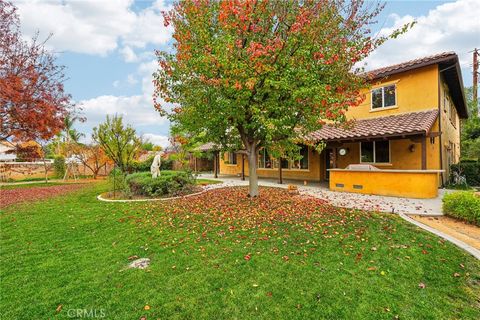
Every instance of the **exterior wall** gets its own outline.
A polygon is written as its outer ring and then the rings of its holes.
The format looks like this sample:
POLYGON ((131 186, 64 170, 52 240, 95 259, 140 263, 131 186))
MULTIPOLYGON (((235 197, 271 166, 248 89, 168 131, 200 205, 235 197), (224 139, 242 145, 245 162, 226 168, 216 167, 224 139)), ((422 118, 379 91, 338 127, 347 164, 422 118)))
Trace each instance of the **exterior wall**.
POLYGON ((390 76, 372 83, 371 88, 367 88, 361 91, 361 94, 365 94, 366 98, 360 106, 349 109, 346 115, 348 119, 361 119, 379 117, 425 110, 437 109, 438 103, 438 67, 434 65, 390 76), (385 109, 375 110, 371 110, 371 90, 380 87, 396 84, 396 106, 390 107, 385 109))
POLYGON ((441 137, 442 143, 441 149, 443 168, 445 171, 443 178, 444 183, 448 182, 450 171, 450 164, 458 163, 460 159, 460 121, 455 108, 451 109, 449 104, 452 104, 450 94, 446 85, 442 77, 440 78, 440 106, 441 128, 442 133, 441 137))
MULTIPOLYGON (((5 182, 15 180, 31 179, 40 178, 44 178, 45 174, 45 171, 43 162, 28 162, 24 163, 20 162, 0 162, 0 180, 5 182)), ((76 174, 80 175, 89 176, 93 175, 93 172, 87 167, 81 164, 78 164, 76 174)), ((57 178, 54 171, 53 167, 53 163, 47 163, 47 173, 49 178, 57 178)), ((105 176, 113 169, 113 165, 108 165, 103 168, 99 172, 98 176, 105 176)))
POLYGON ((366 171, 336 170, 330 172, 331 176, 329 186, 330 190, 390 196, 421 198, 435 198, 438 194, 438 171, 397 171, 393 170, 379 171, 366 171))

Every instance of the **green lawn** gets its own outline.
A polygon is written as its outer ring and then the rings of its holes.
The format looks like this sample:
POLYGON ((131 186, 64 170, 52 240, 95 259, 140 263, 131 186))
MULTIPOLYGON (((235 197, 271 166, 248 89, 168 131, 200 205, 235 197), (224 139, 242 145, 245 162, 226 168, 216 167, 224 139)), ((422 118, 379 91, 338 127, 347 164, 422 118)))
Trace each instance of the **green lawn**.
POLYGON ((198 178, 196 179, 196 183, 200 185, 217 184, 222 183, 222 181, 210 179, 198 178))
POLYGON ((96 201, 96 195, 107 190, 105 183, 98 183, 71 194, 32 204, 17 205, 3 210, 0 215, 0 319, 71 319, 73 309, 93 310, 109 319, 195 319, 393 319, 397 316, 401 319, 480 319, 480 263, 456 247, 412 226, 395 216, 332 208, 316 200, 290 196, 281 189, 261 189, 260 198, 252 200, 244 197, 246 189, 234 188, 213 191, 199 196, 174 201, 145 203, 108 203, 96 201), (152 264, 147 270, 125 270, 129 256, 150 257, 152 264))

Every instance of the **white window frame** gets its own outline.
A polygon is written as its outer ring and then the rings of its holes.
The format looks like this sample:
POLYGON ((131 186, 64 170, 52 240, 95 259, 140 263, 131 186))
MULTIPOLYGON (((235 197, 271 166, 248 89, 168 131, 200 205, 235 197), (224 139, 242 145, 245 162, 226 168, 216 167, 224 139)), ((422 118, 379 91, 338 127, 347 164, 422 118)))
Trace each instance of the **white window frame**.
POLYGON ((376 159, 376 141, 371 141, 373 144, 373 162, 363 162, 362 159, 362 142, 359 142, 359 148, 360 160, 359 158, 360 163, 371 164, 391 164, 392 159, 391 158, 391 140, 386 140, 388 141, 389 157, 389 161, 387 162, 377 162, 376 159))
POLYGON ((397 90, 396 83, 392 83, 394 84, 390 84, 379 87, 372 88, 370 92, 371 98, 371 103, 370 107, 371 111, 386 110, 397 107, 397 90), (385 107, 385 96, 384 98, 385 92, 385 88, 390 86, 394 86, 395 96, 395 101, 394 105, 385 107), (382 107, 374 108, 373 107, 373 91, 380 89, 382 90, 382 107))

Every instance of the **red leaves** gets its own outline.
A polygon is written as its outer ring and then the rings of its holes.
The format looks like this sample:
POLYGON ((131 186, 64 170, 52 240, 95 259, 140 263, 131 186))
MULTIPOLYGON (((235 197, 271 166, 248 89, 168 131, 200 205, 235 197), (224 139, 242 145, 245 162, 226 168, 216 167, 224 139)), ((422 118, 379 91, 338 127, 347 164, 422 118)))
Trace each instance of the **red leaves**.
POLYGON ((44 187, 21 188, 8 190, 3 190, 0 193, 0 208, 8 206, 12 204, 29 201, 32 201, 44 199, 74 191, 85 186, 85 184, 72 184, 71 185, 49 186, 47 185, 44 187))
POLYGON ((0 121, 0 139, 5 139, 11 137, 21 140, 47 140, 60 131, 64 125, 63 121, 70 103, 71 97, 64 92, 63 83, 65 79, 62 66, 56 65, 56 58, 53 54, 46 50, 44 42, 38 42, 35 36, 30 42, 24 41, 20 29, 20 23, 14 6, 7 2, 0 6, 0 121))
POLYGON ((244 256, 244 258, 247 262, 248 261, 251 259, 251 255, 249 254, 248 254, 244 256))

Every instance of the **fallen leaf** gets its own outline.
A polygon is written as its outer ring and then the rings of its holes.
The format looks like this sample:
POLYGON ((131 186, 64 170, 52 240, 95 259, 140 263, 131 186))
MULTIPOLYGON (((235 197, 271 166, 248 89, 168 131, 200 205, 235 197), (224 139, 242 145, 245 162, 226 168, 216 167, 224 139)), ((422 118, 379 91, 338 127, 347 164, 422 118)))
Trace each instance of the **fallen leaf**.
POLYGON ((425 289, 426 287, 426 285, 422 282, 418 284, 418 287, 421 289, 425 289))
POLYGON ((61 304, 57 306, 56 311, 57 313, 61 311, 63 306, 62 304, 61 304))
POLYGON ((460 277, 460 273, 455 272, 453 275, 455 277, 460 277))
POLYGON ((151 307, 149 305, 145 305, 144 308, 144 310, 150 310, 151 307))
POLYGON ((129 256, 128 259, 128 260, 132 261, 130 260, 133 260, 139 259, 139 256, 135 255, 131 255, 133 256, 129 256))

